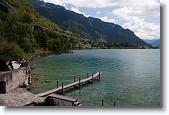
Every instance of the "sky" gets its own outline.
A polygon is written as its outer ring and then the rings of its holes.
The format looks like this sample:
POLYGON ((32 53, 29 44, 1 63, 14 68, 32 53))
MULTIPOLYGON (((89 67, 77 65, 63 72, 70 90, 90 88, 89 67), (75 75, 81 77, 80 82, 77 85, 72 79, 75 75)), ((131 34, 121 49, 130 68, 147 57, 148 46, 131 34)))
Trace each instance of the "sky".
POLYGON ((133 31, 139 38, 144 39, 159 39, 160 37, 160 0, 45 0, 43 1, 48 2, 63 6, 67 9, 75 12, 78 13, 82 14, 87 17, 93 17, 101 19, 103 21, 114 23, 120 25, 124 28, 126 29, 127 28, 133 31))

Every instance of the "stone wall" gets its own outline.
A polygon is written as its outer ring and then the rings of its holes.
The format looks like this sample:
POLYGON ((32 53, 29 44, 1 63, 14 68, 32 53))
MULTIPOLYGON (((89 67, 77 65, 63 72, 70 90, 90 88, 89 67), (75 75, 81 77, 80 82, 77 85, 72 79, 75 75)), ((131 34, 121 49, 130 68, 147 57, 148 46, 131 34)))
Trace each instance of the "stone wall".
POLYGON ((31 81, 31 71, 29 66, 27 67, 23 67, 12 71, 2 72, 0 74, 0 92, 6 93, 9 92, 14 89, 20 86, 28 86, 31 81))

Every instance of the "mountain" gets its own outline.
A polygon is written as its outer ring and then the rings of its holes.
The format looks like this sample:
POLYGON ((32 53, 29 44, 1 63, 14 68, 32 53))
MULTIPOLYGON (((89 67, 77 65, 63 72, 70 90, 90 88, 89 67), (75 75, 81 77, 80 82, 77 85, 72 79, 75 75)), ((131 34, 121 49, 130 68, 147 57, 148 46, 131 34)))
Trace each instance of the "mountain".
POLYGON ((29 0, 29 1, 33 6, 38 13, 39 11, 39 14, 49 19, 54 22, 71 31, 76 33, 82 37, 82 38, 93 39, 91 40, 110 42, 114 42, 119 43, 124 42, 135 45, 140 45, 149 46, 149 44, 148 44, 135 35, 134 32, 128 29, 125 29, 118 25, 113 23, 104 22, 101 20, 97 18, 89 17, 85 17, 84 15, 76 13, 72 11, 70 11, 61 6, 50 3, 45 3, 44 1, 40 0, 29 0))
POLYGON ((47 19, 39 15, 28 1, 29 0, 0 0, 0 41, 4 41, 13 42, 17 43, 24 51, 29 53, 39 51, 45 50, 60 51, 64 51, 70 48, 71 42, 75 42, 80 40, 80 37, 78 35, 71 32, 62 27, 47 19))
POLYGON ((150 44, 154 47, 160 47, 160 39, 155 39, 149 40, 151 39, 145 39, 144 41, 148 43, 149 44, 150 44))

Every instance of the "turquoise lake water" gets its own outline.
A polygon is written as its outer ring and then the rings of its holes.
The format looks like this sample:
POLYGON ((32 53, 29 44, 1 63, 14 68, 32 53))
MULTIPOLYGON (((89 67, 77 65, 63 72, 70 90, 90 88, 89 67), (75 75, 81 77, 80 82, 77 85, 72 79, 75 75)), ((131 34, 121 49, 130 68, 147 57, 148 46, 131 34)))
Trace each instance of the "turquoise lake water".
MULTIPOLYGON (((103 98, 104 102, 104 106, 113 106, 114 102, 116 103, 116 106, 155 106, 160 107, 160 51, 159 49, 97 49, 93 50, 77 50, 73 51, 73 53, 57 55, 53 55, 32 61, 36 65, 36 69, 32 72, 37 75, 38 81, 33 82, 33 86, 36 87, 30 90, 34 93, 39 93, 56 87, 57 80, 60 86, 63 81, 65 85, 74 81, 74 76, 78 80, 80 76, 81 79, 86 78, 87 74, 91 75, 94 71, 100 71, 103 73, 100 81, 96 81, 83 86, 79 89, 71 90, 64 92, 64 95, 72 97, 78 99, 83 106, 101 106, 103 98)), ((60 105, 70 105, 66 102, 60 101, 60 105)))

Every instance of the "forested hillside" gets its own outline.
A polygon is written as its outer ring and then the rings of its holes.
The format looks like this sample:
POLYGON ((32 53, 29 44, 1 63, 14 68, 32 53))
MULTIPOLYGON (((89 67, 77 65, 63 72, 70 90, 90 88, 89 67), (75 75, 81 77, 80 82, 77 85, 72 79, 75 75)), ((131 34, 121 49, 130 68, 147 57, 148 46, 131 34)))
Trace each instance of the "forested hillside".
POLYGON ((29 3, 28 0, 0 0, 0 41, 13 42, 19 45, 19 47, 23 49, 25 52, 30 53, 40 51, 48 50, 57 51, 61 52, 70 49, 71 43, 73 43, 79 40, 80 39, 78 35, 76 35, 62 27, 61 27, 47 19, 39 15, 33 8, 29 3))

